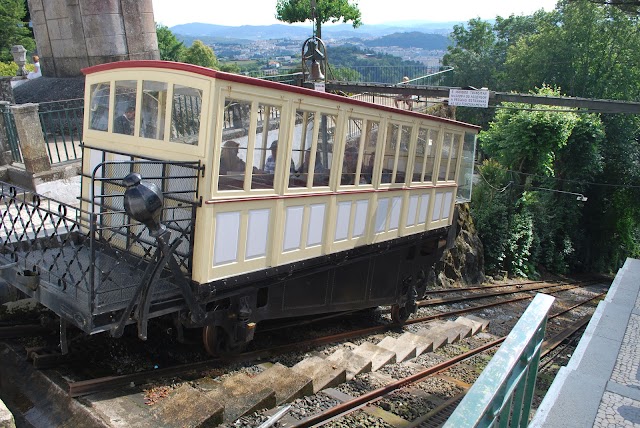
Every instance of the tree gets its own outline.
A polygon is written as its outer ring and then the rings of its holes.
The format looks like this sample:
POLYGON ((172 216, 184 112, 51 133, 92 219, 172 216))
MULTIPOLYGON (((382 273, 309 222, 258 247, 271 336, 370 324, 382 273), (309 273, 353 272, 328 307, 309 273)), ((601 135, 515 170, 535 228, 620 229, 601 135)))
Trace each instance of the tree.
POLYGON ((184 55, 184 62, 214 69, 219 69, 218 61, 214 53, 213 49, 197 39, 186 51, 184 55))
POLYGON ((3 0, 0 4, 0 61, 5 62, 9 62, 13 60, 11 53, 11 47, 14 45, 21 45, 28 51, 33 51, 35 48, 35 43, 31 31, 28 26, 28 21, 24 20, 27 14, 27 9, 25 4, 25 0, 3 0))
POLYGON ((351 4, 350 0, 277 0, 275 18, 281 21, 290 23, 303 22, 310 20, 315 16, 316 27, 315 32, 316 37, 321 38, 321 25, 327 22, 337 23, 342 20, 344 23, 351 21, 354 29, 362 25, 361 18, 361 13, 358 7, 357 3, 351 4), (315 11, 312 11, 312 2, 316 3, 315 11))
MULTIPOLYGON (((486 248, 487 269, 504 270, 512 274, 528 276, 535 273, 538 263, 550 270, 559 273, 587 268, 587 255, 592 249, 589 220, 582 202, 576 201, 576 194, 592 195, 593 186, 588 183, 602 172, 605 135, 604 125, 597 115, 568 112, 563 108, 512 103, 502 103, 488 130, 480 133, 479 137, 482 150, 491 157, 493 163, 486 163, 480 168, 482 178, 487 184, 478 187, 472 206, 479 234, 486 248)), ((544 86, 536 92, 540 95, 560 96, 560 92, 544 86)))
POLYGON ((156 24, 156 30, 158 42, 158 46, 161 60, 172 61, 178 62, 182 61, 186 50, 183 43, 178 40, 168 27, 156 24))

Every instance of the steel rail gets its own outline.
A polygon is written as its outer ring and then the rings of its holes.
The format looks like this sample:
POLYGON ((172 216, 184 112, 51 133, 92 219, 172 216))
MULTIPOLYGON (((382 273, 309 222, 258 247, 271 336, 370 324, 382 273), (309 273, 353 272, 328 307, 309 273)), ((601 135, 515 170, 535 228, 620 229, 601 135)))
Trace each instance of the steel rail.
MULTIPOLYGON (((310 417, 293 426, 295 428, 303 428, 323 425, 324 423, 346 415, 406 385, 411 384, 426 377, 439 373, 463 361, 500 344, 508 337, 504 336, 500 338, 443 362, 407 377, 393 382, 382 387, 340 404, 316 415, 310 417)), ((579 306, 586 304, 595 299, 604 295, 600 294, 553 315, 548 317, 551 319, 561 315, 579 306)), ((582 317, 576 324, 575 332, 584 326, 584 321, 582 317)))
MULTIPOLYGON (((397 328, 399 324, 386 324, 307 340, 293 344, 280 345, 272 348, 239 354, 229 358, 215 358, 199 362, 130 374, 103 377, 81 381, 69 382, 68 394, 72 397, 76 397, 113 389, 117 387, 129 385, 132 381, 134 384, 158 378, 175 376, 186 373, 206 369, 229 362, 244 362, 276 356, 288 352, 298 351, 338 342, 354 339, 365 335, 379 333, 397 328)), ((405 324, 415 324, 465 313, 481 310, 485 308, 496 306, 533 298, 533 296, 525 296, 509 300, 447 312, 409 320, 405 324)), ((562 289, 551 292, 553 293, 570 290, 562 289)), ((571 286, 575 288, 580 286, 571 286)), ((523 291, 519 290, 514 293, 523 291)))

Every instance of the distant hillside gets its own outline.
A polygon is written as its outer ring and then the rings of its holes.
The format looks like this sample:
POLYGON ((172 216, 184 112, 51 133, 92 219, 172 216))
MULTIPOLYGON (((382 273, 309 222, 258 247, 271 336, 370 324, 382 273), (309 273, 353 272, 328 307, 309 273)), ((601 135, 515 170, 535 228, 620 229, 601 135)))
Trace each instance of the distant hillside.
POLYGON ((450 43, 450 42, 446 36, 435 34, 429 34, 422 32, 405 32, 395 33, 375 39, 364 41, 364 45, 368 47, 379 47, 396 46, 408 48, 421 48, 427 50, 446 50, 450 43))
MULTIPOLYGON (((200 23, 190 23, 173 26, 169 29, 174 33, 195 38, 207 37, 258 40, 281 39, 296 39, 303 40, 311 36, 311 25, 276 24, 265 26, 228 26, 200 23)), ((455 24, 459 24, 462 22, 435 23, 421 22, 375 25, 363 25, 355 29, 349 24, 326 25, 322 26, 322 39, 337 38, 355 38, 364 39, 381 37, 400 32, 414 32, 431 33, 446 36, 452 29, 455 24)))

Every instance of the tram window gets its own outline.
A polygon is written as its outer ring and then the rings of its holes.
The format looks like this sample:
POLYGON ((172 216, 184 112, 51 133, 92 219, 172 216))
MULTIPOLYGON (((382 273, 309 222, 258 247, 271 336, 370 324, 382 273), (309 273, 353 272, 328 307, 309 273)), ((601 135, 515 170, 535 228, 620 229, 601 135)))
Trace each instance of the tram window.
POLYGON ((421 182, 423 178, 426 157, 426 153, 428 141, 428 129, 423 128, 419 128, 418 133, 416 145, 416 149, 414 159, 414 168, 412 178, 412 182, 421 182))
POLYGON ((363 140, 364 126, 364 121, 360 119, 349 118, 347 128, 346 142, 343 155, 343 160, 341 180, 341 185, 351 185, 366 184, 364 175, 361 176, 363 158, 361 148, 363 140))
POLYGON ((223 139, 221 150, 219 165, 218 190, 224 191, 231 190, 243 190, 246 167, 249 124, 250 124, 251 104, 250 102, 226 99, 225 104, 223 139))
POLYGON ((279 154, 278 147, 280 125, 281 109, 277 106, 262 104, 258 104, 256 135, 253 153, 253 165, 251 189, 274 188, 274 182, 276 159, 279 154))
POLYGON ((166 82, 147 81, 143 81, 142 87, 141 116, 140 137, 149 138, 160 140, 164 140, 164 133, 166 114, 166 105, 168 85, 166 82))
POLYGON ((382 170, 381 183, 391 183, 392 181, 394 167, 395 163, 397 142, 400 130, 400 126, 396 124, 388 124, 386 136, 382 170))
POLYGON ((409 148, 411 137, 412 131, 412 127, 406 126, 401 126, 400 142, 400 146, 397 151, 398 155, 397 168, 396 166, 395 178, 394 183, 405 183, 406 177, 406 171, 408 163, 409 148))
POLYGON ((318 169, 318 166, 322 167, 321 159, 321 155, 315 151, 312 157, 313 135, 315 113, 301 110, 296 110, 296 114, 292 144, 291 155, 291 159, 295 166, 295 173, 290 178, 289 183, 289 187, 307 187, 308 183, 309 173, 313 174, 314 171, 318 169), (314 167, 310 172, 310 163, 313 157, 314 167))
POLYGON ((171 132, 170 142, 192 145, 198 145, 199 130, 201 119, 202 97, 202 90, 180 85, 174 85, 172 105, 171 132))
POLYGON ((456 178, 458 154, 460 146, 461 140, 461 134, 454 134, 453 139, 451 152, 451 156, 449 166, 449 170, 447 180, 450 181, 454 181, 456 178))
POLYGON ((337 121, 337 116, 321 113, 319 119, 317 140, 315 149, 316 151, 316 166, 314 166, 313 181, 313 186, 327 186, 329 183, 330 171, 332 162, 334 142, 335 132, 337 121), (318 162, 318 156, 320 159, 318 162))
POLYGON ((427 143, 426 150, 426 158, 424 176, 423 182, 433 182, 435 160, 438 138, 438 130, 429 130, 427 143))
POLYGON ((444 133, 444 140, 441 155, 438 177, 438 181, 445 181, 447 177, 447 172, 449 164, 449 160, 451 152, 451 147, 453 143, 454 138, 452 133, 444 133))
POLYGON ((378 138, 379 126, 379 122, 375 121, 368 121, 366 123, 364 139, 363 140, 364 145, 362 166, 360 176, 361 180, 368 184, 373 184, 373 175, 378 138))
POLYGON ((128 80, 124 81, 115 81, 115 102, 113 120, 113 132, 120 134, 133 135, 135 125, 136 111, 136 95, 137 81, 133 80, 128 80))
POLYGON ((110 83, 106 82, 91 85, 90 90, 90 105, 89 128, 94 130, 107 131, 108 126, 109 110, 110 83))

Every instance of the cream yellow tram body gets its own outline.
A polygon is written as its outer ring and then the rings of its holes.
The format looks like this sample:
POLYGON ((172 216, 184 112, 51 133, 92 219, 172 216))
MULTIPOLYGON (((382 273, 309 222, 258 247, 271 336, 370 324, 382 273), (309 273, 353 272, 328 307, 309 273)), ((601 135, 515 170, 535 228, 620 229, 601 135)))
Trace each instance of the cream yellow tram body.
POLYGON ((394 318, 402 322, 414 308, 415 299, 425 288, 426 274, 441 254, 452 224, 456 202, 470 198, 476 127, 460 122, 353 100, 349 98, 183 64, 157 61, 129 61, 86 68, 82 195, 77 234, 84 237, 96 268, 82 285, 88 294, 66 305, 70 314, 49 303, 60 315, 90 333, 108 330, 117 337, 126 324, 137 322, 140 336, 145 338, 147 319, 171 313, 186 327, 204 327, 204 343, 210 352, 238 347, 252 339, 257 324, 264 320, 392 305, 394 318), (123 195, 134 188, 159 192, 164 207, 156 211, 155 220, 135 220, 123 195), (126 187, 122 180, 137 174, 134 187, 126 187), (124 282, 115 271, 127 270, 124 282), (161 237, 155 227, 167 228, 161 237))

